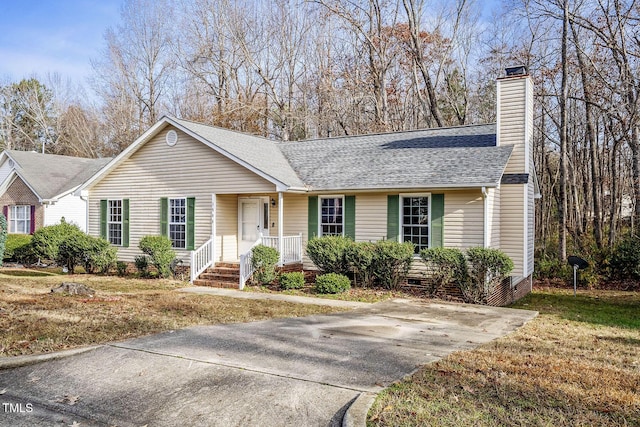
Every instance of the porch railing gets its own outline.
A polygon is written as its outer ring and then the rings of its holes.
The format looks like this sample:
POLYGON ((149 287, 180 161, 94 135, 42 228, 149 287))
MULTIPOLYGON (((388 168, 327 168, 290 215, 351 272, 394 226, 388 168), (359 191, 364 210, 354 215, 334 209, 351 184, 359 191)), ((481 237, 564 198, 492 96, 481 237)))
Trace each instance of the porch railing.
POLYGON ((195 250, 190 252, 190 279, 191 283, 203 272, 214 263, 214 240, 212 238, 195 250))
MULTIPOLYGON (((302 260, 302 234, 295 236, 283 236, 281 255, 281 263, 284 265, 301 262, 302 260)), ((280 251, 278 243, 279 238, 276 236, 263 236, 262 240, 262 244, 273 248, 280 251)))
MULTIPOLYGON (((251 265, 252 257, 252 248, 257 245, 262 244, 273 248, 279 251, 279 238, 276 236, 260 236, 258 240, 253 244, 250 250, 245 253, 240 255, 240 270, 239 289, 243 289, 246 282, 254 272, 251 265)), ((302 234, 295 236, 283 236, 280 262, 284 265, 298 262, 302 262, 302 234)))

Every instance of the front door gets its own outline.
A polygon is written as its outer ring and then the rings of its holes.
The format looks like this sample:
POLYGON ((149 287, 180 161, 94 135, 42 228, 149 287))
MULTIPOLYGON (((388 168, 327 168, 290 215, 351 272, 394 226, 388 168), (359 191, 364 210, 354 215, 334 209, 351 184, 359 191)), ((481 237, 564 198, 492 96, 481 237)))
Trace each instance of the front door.
POLYGON ((262 213, 262 199, 258 198, 239 198, 238 215, 238 256, 249 251, 252 246, 257 240, 262 230, 261 223, 262 213))

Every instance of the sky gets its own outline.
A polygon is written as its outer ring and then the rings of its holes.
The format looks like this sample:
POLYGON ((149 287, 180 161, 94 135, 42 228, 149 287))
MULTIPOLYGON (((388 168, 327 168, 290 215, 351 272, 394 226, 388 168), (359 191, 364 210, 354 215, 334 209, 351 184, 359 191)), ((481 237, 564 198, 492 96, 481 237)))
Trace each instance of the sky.
POLYGON ((108 27, 115 27, 119 24, 120 10, 123 0, 0 0, 0 83, 15 82, 34 76, 42 77, 49 73, 59 73, 61 77, 84 83, 91 72, 90 59, 100 57, 100 52, 105 45, 103 36, 108 27))

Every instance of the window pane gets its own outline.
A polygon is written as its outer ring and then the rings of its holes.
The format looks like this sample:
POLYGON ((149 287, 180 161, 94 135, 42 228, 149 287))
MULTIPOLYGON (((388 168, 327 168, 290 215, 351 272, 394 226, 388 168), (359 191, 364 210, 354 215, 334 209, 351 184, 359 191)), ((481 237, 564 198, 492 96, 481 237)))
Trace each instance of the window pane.
POLYGON ((422 249, 428 248, 429 234, 429 197, 404 197, 402 204, 403 208, 402 223, 402 231, 403 241, 415 243, 415 252, 418 253, 422 249))
POLYGON ((320 214, 321 222, 321 235, 343 235, 343 205, 342 207, 343 199, 340 197, 336 198, 321 198, 321 210, 320 214))
POLYGON ((169 199, 169 237, 172 242, 172 246, 175 248, 186 248, 186 199, 181 198, 179 199, 169 199))

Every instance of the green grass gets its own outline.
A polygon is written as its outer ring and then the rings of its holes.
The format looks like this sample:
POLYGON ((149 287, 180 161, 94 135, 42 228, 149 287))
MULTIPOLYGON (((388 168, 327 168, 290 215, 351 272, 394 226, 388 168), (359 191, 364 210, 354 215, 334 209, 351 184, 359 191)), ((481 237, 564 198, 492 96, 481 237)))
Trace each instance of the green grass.
POLYGON ((535 291, 512 307, 538 310, 540 315, 514 333, 470 351, 454 353, 439 361, 425 366, 409 378, 388 388, 379 395, 369 413, 368 426, 507 426, 640 426, 640 293, 612 291, 582 291, 574 299, 572 291, 548 289, 535 291))

